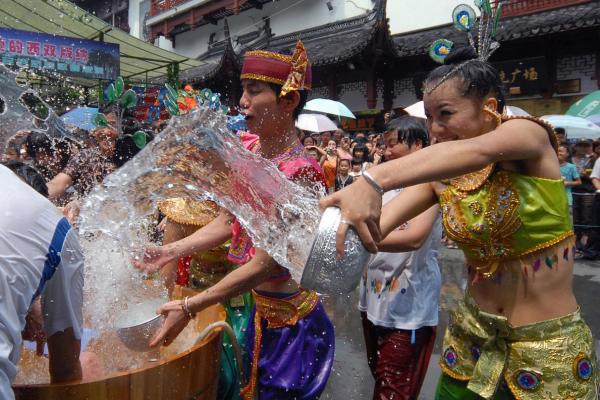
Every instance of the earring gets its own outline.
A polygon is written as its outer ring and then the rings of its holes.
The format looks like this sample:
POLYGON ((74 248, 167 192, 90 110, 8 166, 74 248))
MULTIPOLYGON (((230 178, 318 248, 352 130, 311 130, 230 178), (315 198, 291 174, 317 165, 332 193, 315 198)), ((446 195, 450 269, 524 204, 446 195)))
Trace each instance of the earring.
POLYGON ((501 125, 502 121, 502 116, 498 112, 491 109, 487 107, 484 107, 484 111, 486 112, 493 117, 496 123, 495 129, 496 128, 497 128, 501 125))

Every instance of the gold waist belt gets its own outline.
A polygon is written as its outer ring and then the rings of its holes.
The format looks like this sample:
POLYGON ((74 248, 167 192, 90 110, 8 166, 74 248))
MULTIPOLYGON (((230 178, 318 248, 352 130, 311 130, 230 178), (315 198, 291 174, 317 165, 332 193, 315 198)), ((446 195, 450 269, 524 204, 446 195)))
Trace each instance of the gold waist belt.
POLYGON ((243 389, 241 393, 242 398, 246 400, 252 400, 256 392, 256 386, 258 371, 258 366, 262 337, 262 328, 261 319, 267 320, 267 328, 272 329, 295 325, 298 321, 306 316, 317 306, 319 299, 316 292, 304 289, 300 289, 298 293, 286 298, 277 298, 264 296, 253 290, 253 296, 255 301, 256 313, 254 320, 255 335, 253 346, 253 353, 250 377, 247 384, 243 389))
POLYGON ((469 380, 468 389, 487 399, 492 398, 503 377, 514 396, 519 399, 595 399, 596 361, 593 340, 590 330, 581 317, 579 310, 566 316, 519 327, 512 327, 505 317, 482 311, 468 294, 463 301, 459 302, 456 310, 451 313, 451 320, 444 339, 444 349, 440 363, 443 372, 457 380, 469 380))

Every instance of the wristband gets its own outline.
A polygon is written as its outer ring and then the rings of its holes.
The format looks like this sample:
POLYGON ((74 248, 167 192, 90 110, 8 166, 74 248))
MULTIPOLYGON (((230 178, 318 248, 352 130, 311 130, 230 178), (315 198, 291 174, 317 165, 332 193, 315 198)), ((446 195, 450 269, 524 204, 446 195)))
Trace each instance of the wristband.
POLYGON ((364 171, 363 173, 362 171, 362 175, 367 182, 378 194, 383 195, 385 191, 381 185, 375 181, 375 179, 366 171, 364 171))

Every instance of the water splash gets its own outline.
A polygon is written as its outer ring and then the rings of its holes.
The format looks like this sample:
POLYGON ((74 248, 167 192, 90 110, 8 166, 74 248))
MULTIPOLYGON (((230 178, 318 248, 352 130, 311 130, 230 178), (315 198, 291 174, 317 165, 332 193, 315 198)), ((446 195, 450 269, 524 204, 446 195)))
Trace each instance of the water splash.
POLYGON ((7 140, 20 130, 28 130, 35 129, 45 131, 49 136, 56 137, 68 137, 75 140, 82 140, 83 138, 77 136, 67 129, 64 123, 49 105, 41 99, 37 93, 25 84, 22 84, 17 81, 18 72, 13 72, 0 63, 0 82, 2 106, 0 134, 0 152, 4 152, 4 146, 7 140), (38 118, 38 126, 34 125, 34 120, 33 115, 43 116, 43 118, 38 118))
POLYGON ((237 217, 252 238, 255 245, 265 250, 279 263, 289 269, 294 279, 299 281, 315 235, 320 217, 317 194, 288 181, 273 163, 244 149, 238 137, 227 129, 227 117, 222 113, 202 106, 189 114, 172 118, 167 128, 137 155, 120 169, 106 178, 103 184, 92 191, 86 199, 82 208, 80 230, 82 234, 94 234, 102 232, 118 241, 125 251, 141 256, 141 250, 150 237, 149 222, 159 200, 174 197, 185 197, 197 200, 211 199, 237 217))

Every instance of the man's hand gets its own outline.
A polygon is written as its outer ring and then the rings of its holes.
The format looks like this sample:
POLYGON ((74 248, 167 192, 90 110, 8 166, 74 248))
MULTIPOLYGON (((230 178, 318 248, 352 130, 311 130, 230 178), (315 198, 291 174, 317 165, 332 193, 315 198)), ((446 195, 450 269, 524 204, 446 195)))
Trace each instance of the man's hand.
POLYGON ((143 255, 141 259, 134 259, 132 262, 133 266, 137 269, 147 273, 153 273, 161 269, 165 265, 173 259, 172 255, 170 253, 165 246, 149 246, 144 249, 143 255))
POLYGON ((81 206, 81 204, 79 200, 71 200, 64 208, 63 213, 66 218, 71 225, 75 225, 76 222, 79 217, 81 206))
POLYGON ((22 339, 36 342, 36 355, 42 355, 44 350, 44 346, 47 340, 47 338, 43 330, 43 321, 41 303, 39 297, 31 306, 26 318, 26 324, 24 329, 22 332, 22 339))
POLYGON ((190 320, 184 312, 182 308, 182 300, 175 300, 167 303, 160 307, 157 313, 161 314, 165 317, 162 326, 150 342, 150 347, 155 347, 159 345, 169 346, 184 328, 186 327, 190 320))

